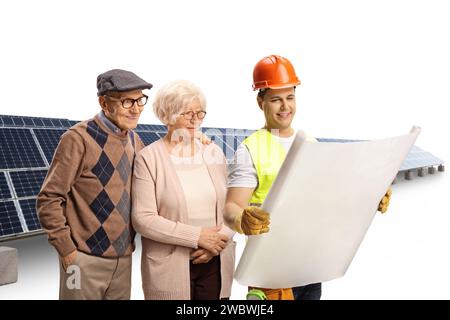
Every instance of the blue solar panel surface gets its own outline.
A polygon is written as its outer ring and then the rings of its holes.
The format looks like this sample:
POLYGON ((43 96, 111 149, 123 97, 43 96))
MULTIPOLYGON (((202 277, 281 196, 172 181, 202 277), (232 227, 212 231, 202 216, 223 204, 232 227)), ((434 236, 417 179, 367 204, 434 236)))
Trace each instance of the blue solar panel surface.
POLYGON ((6 201, 4 202, 0 202, 0 236, 5 236, 17 234, 23 232, 23 230, 16 210, 15 205, 13 201, 6 201))
POLYGON ((36 196, 41 188, 42 184, 47 173, 47 170, 36 170, 34 171, 22 171, 10 172, 11 179, 17 196, 19 198, 36 196))
POLYGON ((6 180, 5 174, 4 172, 0 172, 0 199, 9 199, 12 197, 11 194, 8 184, 6 180))
POLYGON ((53 156, 62 134, 66 131, 62 129, 34 129, 34 134, 35 134, 44 153, 48 163, 51 163, 53 156))
POLYGON ((14 124, 13 119, 12 121, 12 117, 5 116, 3 117, 2 118, 2 124, 5 126, 13 126, 14 124))
POLYGON ((57 128, 69 128, 74 124, 78 122, 65 119, 50 118, 34 117, 9 116, 0 115, 0 126, 9 127, 27 127, 34 128, 38 127, 57 128))
POLYGON ((26 199, 22 200, 19 200, 20 206, 27 225, 29 231, 33 231, 38 230, 42 228, 39 221, 37 216, 35 207, 36 205, 36 200, 34 199, 26 199))
POLYGON ((141 139, 142 141, 146 146, 152 143, 161 138, 160 135, 154 132, 149 132, 137 131, 137 133, 141 139))
POLYGON ((1 128, 0 131, 0 169, 22 168, 39 167, 44 167, 46 166, 31 133, 29 129, 1 128))

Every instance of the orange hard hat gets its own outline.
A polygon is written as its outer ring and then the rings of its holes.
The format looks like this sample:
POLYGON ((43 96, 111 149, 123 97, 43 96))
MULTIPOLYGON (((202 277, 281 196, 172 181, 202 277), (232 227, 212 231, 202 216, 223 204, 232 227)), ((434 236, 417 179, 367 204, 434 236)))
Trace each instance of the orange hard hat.
POLYGON ((271 55, 264 58, 255 65, 253 72, 253 90, 269 88, 273 89, 291 87, 300 85, 301 81, 297 77, 293 66, 289 60, 283 57, 276 55, 271 55))

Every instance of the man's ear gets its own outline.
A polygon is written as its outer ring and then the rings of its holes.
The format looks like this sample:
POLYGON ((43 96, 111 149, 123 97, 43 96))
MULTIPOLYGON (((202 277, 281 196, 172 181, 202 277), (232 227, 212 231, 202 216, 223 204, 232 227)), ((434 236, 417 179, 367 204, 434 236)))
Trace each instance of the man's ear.
POLYGON ((106 100, 104 96, 99 96, 98 99, 98 101, 103 111, 107 111, 107 105, 106 100))
POLYGON ((100 105, 102 109, 105 114, 113 114, 114 112, 114 108, 106 102, 106 100, 105 96, 100 96, 98 99, 100 105))
POLYGON ((263 105, 262 107, 263 103, 263 98, 258 96, 257 97, 257 102, 260 109, 263 110, 263 105))

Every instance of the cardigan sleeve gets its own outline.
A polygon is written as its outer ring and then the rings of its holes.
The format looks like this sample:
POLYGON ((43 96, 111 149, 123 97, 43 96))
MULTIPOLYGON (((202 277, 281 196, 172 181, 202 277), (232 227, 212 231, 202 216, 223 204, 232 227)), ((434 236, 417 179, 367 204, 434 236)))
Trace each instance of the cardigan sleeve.
MULTIPOLYGON (((136 156, 132 184, 132 221, 134 229, 143 236, 158 242, 188 247, 194 248, 198 248, 198 241, 200 237, 201 227, 193 226, 176 221, 171 220, 161 216, 158 211, 157 202, 157 196, 156 183, 154 176, 154 159, 152 154, 145 148, 136 156)), ((169 192, 169 190, 162 190, 161 192, 169 192)))

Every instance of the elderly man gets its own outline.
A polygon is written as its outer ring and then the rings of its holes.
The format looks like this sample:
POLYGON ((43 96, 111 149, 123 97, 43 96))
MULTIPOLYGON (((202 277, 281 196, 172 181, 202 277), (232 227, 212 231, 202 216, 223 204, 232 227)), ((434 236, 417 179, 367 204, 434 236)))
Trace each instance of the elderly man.
POLYGON ((144 146, 136 133, 131 130, 136 127, 148 97, 143 93, 143 89, 151 89, 152 85, 129 71, 114 69, 99 75, 97 79, 98 100, 102 110, 92 119, 78 123, 63 134, 37 200, 37 211, 42 226, 48 235, 49 241, 56 249, 60 257, 60 299, 129 299, 131 286, 131 255, 134 250, 134 234, 130 219, 131 180, 132 166, 135 155, 144 146))

